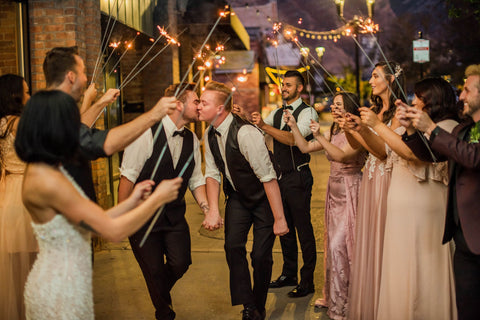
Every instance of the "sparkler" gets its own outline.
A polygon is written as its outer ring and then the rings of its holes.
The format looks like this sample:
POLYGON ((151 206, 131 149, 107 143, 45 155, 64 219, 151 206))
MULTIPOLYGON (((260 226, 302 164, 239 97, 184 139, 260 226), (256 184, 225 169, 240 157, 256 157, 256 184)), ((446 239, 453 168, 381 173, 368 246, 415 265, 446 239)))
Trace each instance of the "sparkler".
MULTIPOLYGON (((166 32, 162 29, 164 31, 157 39, 142 57, 139 62, 135 65, 131 71, 127 76, 121 85, 118 89, 121 90, 136 77, 146 66, 150 63, 160 54, 172 43, 174 43, 180 46, 180 43, 173 38, 169 36, 168 37, 167 39, 169 39, 167 45, 163 48, 157 53, 146 63, 132 76, 130 78, 130 76, 136 68, 151 50, 158 40, 163 36, 165 36, 166 32)), ((104 111, 106 107, 102 109, 102 110, 98 115, 94 123, 95 123, 104 111)), ((186 29, 182 32, 183 33, 186 29)))
MULTIPOLYGON (((164 37, 165 32, 161 32, 157 38, 152 44, 150 47, 145 53, 139 60, 135 66, 132 69, 129 74, 125 77, 124 81, 126 81, 132 74, 135 70, 140 64, 143 60, 153 48, 159 40, 163 37, 164 37)), ((165 29, 158 27, 156 27, 160 30, 165 31, 165 29)))
MULTIPOLYGON (((112 47, 113 49, 109 55, 102 68, 98 73, 97 75, 102 73, 107 65, 110 59, 115 51, 121 44, 120 40, 119 42, 111 42, 113 43, 109 44, 109 47, 112 47)), ((93 79, 94 82, 97 79, 93 79)))
MULTIPOLYGON (((167 45, 165 46, 148 61, 136 72, 133 76, 129 77, 130 76, 132 72, 131 71, 122 84, 119 88, 120 90, 126 86, 129 83, 149 64, 159 55, 165 50, 172 44, 179 46, 180 46, 180 43, 175 39, 167 34, 165 30, 161 28, 158 28, 162 30, 163 34, 167 39, 167 45)), ((138 62, 137 64, 132 71, 140 64, 138 62)), ((187 29, 184 29, 180 34, 184 32, 187 29)), ((143 60, 143 58, 147 55, 144 55, 141 60, 143 60)), ((150 48, 147 52, 147 54, 150 50, 150 48)))
MULTIPOLYGON (((98 67, 100 66, 101 57, 104 53, 106 49, 107 48, 106 43, 110 37, 114 29, 115 24, 117 20, 117 18, 115 18, 109 32, 108 29, 109 23, 111 19, 112 15, 110 14, 106 29, 105 30, 104 36, 101 44, 99 54, 97 58, 92 76, 91 83, 95 82, 96 78, 98 75, 96 72, 98 67), (108 37, 105 37, 107 33, 108 33, 108 37)), ((117 9, 117 12, 119 8, 120 9, 124 2, 124 0, 122 0, 117 9)), ((114 5, 114 7, 117 1, 118 0, 115 0, 114 5)))
MULTIPOLYGON (((168 145, 166 142, 160 153, 150 178, 152 180, 155 176, 158 169, 158 167, 162 159, 168 145)), ((153 143, 155 143, 162 128, 164 123, 160 123, 155 133, 155 135, 153 139, 153 143)), ((186 84, 181 91, 177 95, 180 96, 186 91, 188 87, 186 84)), ((181 119, 185 110, 186 109, 183 109, 181 114, 177 121, 178 122, 174 124, 177 126, 179 120, 181 119)), ((211 67, 211 62, 210 64, 206 64, 210 62, 208 60, 204 62, 206 67, 211 67)), ((200 82, 197 81, 193 90, 195 92, 200 82)), ((193 81, 200 72, 201 70, 198 70, 193 77, 193 81)), ((181 88, 183 84, 179 84, 176 91, 178 92, 179 88, 181 88)), ((202 68, 203 70, 203 74, 206 70, 206 68, 202 68)))
MULTIPOLYGON (((402 94, 405 101, 408 101, 407 97, 395 74, 395 72, 388 61, 383 51, 378 42, 376 37, 373 34, 373 32, 371 32, 372 38, 374 39, 375 43, 377 46, 392 75, 394 75, 394 80, 396 81, 397 85, 400 89, 402 94)), ((430 154, 434 162, 437 162, 437 159, 430 147, 430 146, 423 133, 416 129, 417 132, 430 154)), ((395 99, 399 99, 398 98, 392 90, 390 90, 395 99)))
MULTIPOLYGON (((210 38, 221 19, 228 15, 228 11, 222 11, 201 46, 197 54, 190 65, 176 90, 174 97, 178 97, 181 88, 187 77, 190 73, 197 59, 201 58, 203 50, 206 46, 206 44, 210 38)), ((142 247, 144 243, 148 237, 154 225, 164 208, 164 206, 160 207, 148 228, 139 246, 142 247)), ((179 176, 182 176, 184 172, 192 160, 194 155, 195 151, 194 151, 182 169, 179 176)), ((159 123, 161 124, 158 126, 153 139, 154 144, 159 134, 163 127, 163 123, 159 123)), ((157 169, 163 154, 158 158, 154 171, 157 169)), ((218 114, 212 123, 215 122, 219 114, 218 114)), ((202 142, 204 140, 205 134, 202 138, 202 142)), ((166 149, 166 143, 163 149, 166 149)))
MULTIPOLYGON (((219 23, 221 19, 227 16, 229 12, 227 11, 222 11, 219 16, 215 23, 208 34, 200 48, 197 55, 193 60, 184 76, 180 82, 180 86, 177 89, 177 91, 174 96, 177 97, 178 91, 179 89, 186 79, 186 78, 192 69, 195 63, 197 58, 201 58, 202 56, 202 52, 206 44, 210 38, 213 33, 213 32, 219 23)), ((227 10, 228 6, 226 6, 227 10)))
MULTIPOLYGON (((152 230, 156 222, 160 216, 162 212, 166 205, 162 205, 157 211, 149 226, 144 235, 139 245, 140 249, 144 244, 152 230)), ((188 167, 192 161, 195 153, 198 149, 195 149, 189 157, 182 168, 178 176, 178 177, 182 177, 188 167)), ((216 121, 220 114, 221 113, 218 113, 200 140, 197 148, 200 148, 207 134, 206 135, 207 130, 211 130, 211 128, 216 121)), ((159 161, 158 161, 156 166, 158 166, 159 161)), ((167 146, 167 143, 164 145, 167 146)))
POLYGON ((128 51, 132 46, 135 40, 138 36, 140 33, 141 32, 137 32, 133 40, 128 43, 128 45, 126 42, 126 46, 125 50, 116 63, 112 68, 107 77, 109 77, 116 68, 122 59, 128 51))
MULTIPOLYGON (((164 205, 160 207, 152 220, 139 245, 141 247, 143 246, 150 233, 161 214, 165 206, 164 205)), ((189 157, 179 173, 179 177, 182 177, 184 173, 190 164, 194 157, 194 155, 197 149, 195 149, 189 157)), ((198 145, 198 149, 202 145, 204 140, 207 135, 206 132, 211 129, 217 120, 221 113, 219 112, 212 121, 210 125, 202 137, 198 145)), ((236 88, 234 85, 229 95, 225 101, 223 105, 226 106, 230 101, 236 88)), ((156 168, 158 167, 158 163, 161 162, 157 160, 156 168)), ((167 142, 164 147, 166 150, 167 142)), ((159 156, 160 160, 163 154, 159 156)), ((157 130, 158 132, 158 127, 157 130)))

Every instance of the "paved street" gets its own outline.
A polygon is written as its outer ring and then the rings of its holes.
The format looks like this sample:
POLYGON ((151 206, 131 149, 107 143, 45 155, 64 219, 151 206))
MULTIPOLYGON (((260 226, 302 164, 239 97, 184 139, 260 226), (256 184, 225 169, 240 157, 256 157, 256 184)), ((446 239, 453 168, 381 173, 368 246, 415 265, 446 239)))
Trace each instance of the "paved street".
MULTIPOLYGON (((220 320, 241 319, 242 306, 231 307, 229 291, 228 269, 223 248, 223 229, 217 232, 209 232, 200 228, 203 217, 191 194, 187 192, 187 217, 191 230, 193 263, 183 278, 178 281, 172 292, 173 306, 179 320, 188 319, 201 320, 222 319, 220 320)), ((154 319, 154 311, 140 270, 127 241, 117 244, 108 244, 105 249, 95 254, 94 275, 94 294, 96 319, 101 320, 114 319, 119 320, 142 319, 154 319)), ((267 319, 295 320, 300 319, 328 319, 324 310, 316 310, 313 305, 316 298, 320 297, 324 281, 323 268, 324 262, 323 233, 324 201, 329 165, 323 153, 317 153, 312 156, 311 164, 314 180, 312 203, 312 220, 317 241, 317 263, 315 277, 316 293, 303 298, 292 299, 286 296, 292 287, 270 290, 267 300, 267 319)), ((273 279, 281 273, 282 257, 278 237, 274 247, 273 279)), ((249 236, 248 247, 251 248, 252 238, 249 236)))

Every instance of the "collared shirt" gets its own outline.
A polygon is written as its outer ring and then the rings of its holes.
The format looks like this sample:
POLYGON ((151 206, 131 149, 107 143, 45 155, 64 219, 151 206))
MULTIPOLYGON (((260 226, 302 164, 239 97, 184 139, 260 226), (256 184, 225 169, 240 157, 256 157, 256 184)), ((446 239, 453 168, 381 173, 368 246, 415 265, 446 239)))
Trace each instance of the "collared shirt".
MULTIPOLYGON (((255 126, 245 125, 239 129, 237 137, 240 151, 250 165, 258 179, 263 183, 276 179, 276 174, 270 159, 263 135, 255 126)), ((232 114, 229 114, 221 124, 216 129, 222 136, 216 136, 222 158, 225 164, 225 173, 232 186, 234 187, 227 164, 225 154, 225 147, 230 125, 233 120, 232 114)), ((205 139, 206 149, 205 155, 206 167, 205 177, 210 177, 221 183, 221 177, 219 169, 216 165, 208 143, 208 139, 205 139)))
MULTIPOLYGON (((310 125, 310 120, 318 121, 318 115, 316 111, 311 107, 303 109, 298 116, 297 125, 302 136, 305 137, 311 134, 310 125)), ((269 114, 264 121, 267 125, 273 126, 274 116, 278 109, 276 109, 269 114)), ((289 112, 293 113, 303 102, 301 98, 296 99, 291 105, 293 109, 289 112)), ((284 128, 285 124, 283 115, 282 114, 280 129, 284 128)))
MULTIPOLYGON (((130 181, 135 183, 146 162, 152 154, 153 150, 153 137, 152 130, 148 129, 138 138, 131 144, 125 148, 122 163, 120 170, 121 175, 125 177, 130 181)), ((162 119, 163 127, 167 138, 168 148, 173 161, 174 168, 176 168, 178 161, 180 157, 184 138, 179 135, 173 137, 173 133, 178 130, 169 116, 167 116, 162 119)), ((193 144, 195 167, 188 184, 190 190, 193 191, 198 187, 205 184, 205 179, 202 173, 201 166, 201 153, 199 147, 199 142, 197 136, 193 134, 194 146, 193 144)))

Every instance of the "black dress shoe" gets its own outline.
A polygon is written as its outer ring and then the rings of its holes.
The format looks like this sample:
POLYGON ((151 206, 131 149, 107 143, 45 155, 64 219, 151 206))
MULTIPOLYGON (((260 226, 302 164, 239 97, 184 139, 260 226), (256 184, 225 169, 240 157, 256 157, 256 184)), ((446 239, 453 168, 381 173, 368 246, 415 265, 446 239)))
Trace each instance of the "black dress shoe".
POLYGON ((242 320, 262 320, 264 319, 257 309, 249 308, 245 308, 242 312, 242 320))
POLYGON ((269 286, 269 288, 280 288, 286 286, 295 286, 298 284, 297 277, 290 277, 283 275, 281 275, 278 279, 271 282, 269 286))
POLYGON ((309 294, 314 293, 314 291, 315 291, 313 286, 305 287, 298 285, 297 287, 288 293, 288 296, 292 298, 295 298, 307 296, 309 294))

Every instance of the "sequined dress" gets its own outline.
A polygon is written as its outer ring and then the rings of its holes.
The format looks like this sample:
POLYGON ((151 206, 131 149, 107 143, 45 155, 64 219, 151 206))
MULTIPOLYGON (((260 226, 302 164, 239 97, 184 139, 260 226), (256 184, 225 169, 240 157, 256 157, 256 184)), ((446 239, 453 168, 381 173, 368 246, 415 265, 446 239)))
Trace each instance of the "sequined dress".
MULTIPOLYGON (((4 138, 0 138, 0 319, 16 320, 25 319, 23 296, 25 283, 38 251, 38 246, 33 233, 30 215, 23 205, 21 192, 25 167, 25 163, 20 160, 16 154, 14 147, 15 136, 10 130, 4 138)), ((11 115, 0 119, 0 136, 4 134, 8 121, 15 121, 11 115)))
MULTIPOLYGON (((42 224, 32 223, 33 229, 39 245, 39 254, 30 274, 29 274, 25 288, 25 300, 27 319, 61 319, 66 320, 80 319, 85 320, 94 319, 92 284, 92 271, 90 237, 90 232, 83 228, 72 224, 65 216, 59 213, 51 220, 42 224)), ((84 194, 62 167, 62 172, 74 185, 79 192, 84 194)))

